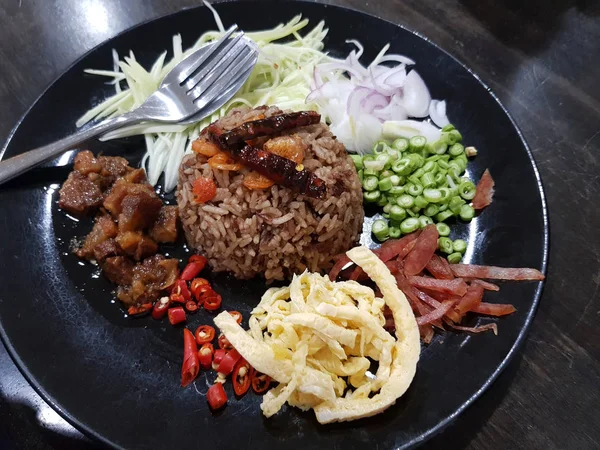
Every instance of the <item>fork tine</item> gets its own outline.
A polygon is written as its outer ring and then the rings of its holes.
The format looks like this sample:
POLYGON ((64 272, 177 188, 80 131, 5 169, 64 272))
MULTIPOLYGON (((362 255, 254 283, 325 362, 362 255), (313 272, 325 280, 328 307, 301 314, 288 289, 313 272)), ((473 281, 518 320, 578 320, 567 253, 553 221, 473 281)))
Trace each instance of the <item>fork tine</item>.
POLYGON ((243 35, 243 31, 235 37, 229 40, 226 47, 223 47, 209 62, 202 65, 200 69, 190 75, 182 85, 189 91, 201 80, 209 77, 216 67, 223 65, 235 57, 245 46, 245 41, 242 41, 243 35))
POLYGON ((246 46, 242 43, 231 50, 219 62, 219 64, 212 67, 210 71, 203 70, 199 73, 189 78, 185 85, 188 92, 197 87, 201 89, 206 89, 214 82, 236 61, 237 61, 240 55, 244 55, 248 50, 246 46))
POLYGON ((255 60, 258 56, 256 51, 252 51, 243 53, 237 57, 217 79, 208 86, 198 86, 188 93, 199 108, 203 108, 221 94, 226 87, 233 84, 232 81, 238 81, 242 76, 246 77, 246 74, 253 68, 255 60))
MULTIPOLYGON (((181 84, 200 67, 200 65, 208 61, 215 52, 220 51, 223 46, 236 29, 238 28, 236 23, 230 27, 220 39, 211 45, 210 43, 206 52, 197 52, 194 54, 190 55, 189 60, 186 60, 187 65, 177 76, 177 81, 181 84)), ((230 45, 228 41, 226 45, 230 45)))

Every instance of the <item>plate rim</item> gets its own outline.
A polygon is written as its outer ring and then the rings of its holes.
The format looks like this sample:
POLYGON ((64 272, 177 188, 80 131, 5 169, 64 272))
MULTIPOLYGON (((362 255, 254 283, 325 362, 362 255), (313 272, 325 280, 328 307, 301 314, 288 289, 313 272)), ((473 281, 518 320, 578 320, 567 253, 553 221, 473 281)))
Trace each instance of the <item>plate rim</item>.
MULTIPOLYGON (((541 271, 546 277, 548 266, 550 239, 548 206, 545 191, 537 163, 528 143, 514 118, 487 83, 465 63, 424 35, 404 25, 352 7, 328 4, 309 0, 292 0, 293 3, 316 5, 326 8, 349 11, 374 18, 392 25, 416 36, 446 55, 463 68, 483 86, 510 121, 525 149, 533 170, 542 208, 543 228, 543 249, 541 271)), ((546 280, 539 281, 535 291, 532 305, 528 312, 523 325, 510 349, 500 363, 479 389, 461 404, 458 408, 427 431, 401 445, 398 449, 408 449, 424 443, 442 432, 479 398, 497 379, 520 350, 526 338, 538 309, 546 280)), ((87 437, 95 439, 110 447, 121 450, 127 450, 98 433, 90 427, 82 423, 65 409, 38 383, 12 345, 0 321, 0 339, 17 368, 37 394, 55 411, 72 426, 87 437)), ((176 11, 145 20, 123 30, 99 43, 76 59, 45 87, 12 127, 0 151, 0 161, 2 160, 18 128, 44 95, 69 71, 92 53, 123 35, 157 20, 207 7, 202 5, 184 7, 176 11)), ((245 0, 225 0, 212 3, 214 5, 242 3, 245 0)), ((249 2, 281 3, 277 0, 251 0, 249 2)))

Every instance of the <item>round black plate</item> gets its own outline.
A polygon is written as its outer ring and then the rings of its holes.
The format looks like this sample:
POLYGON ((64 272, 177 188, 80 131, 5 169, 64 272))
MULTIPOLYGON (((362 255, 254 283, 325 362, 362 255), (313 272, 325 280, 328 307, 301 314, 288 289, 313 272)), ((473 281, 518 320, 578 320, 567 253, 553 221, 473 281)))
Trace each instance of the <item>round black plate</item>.
MULTIPOLYGON (((90 267, 68 254, 69 239, 90 229, 90 221, 74 222, 56 207, 57 190, 71 169, 65 157, 0 187, 0 235, 3 241, 1 256, 0 322, 2 339, 21 370, 46 401, 80 430, 118 448, 228 448, 248 444, 269 448, 288 446, 307 448, 356 448, 376 445, 380 448, 408 448, 443 428, 491 383, 513 355, 531 321, 541 293, 542 283, 505 283, 498 294, 487 294, 490 301, 515 303, 519 312, 499 321, 500 335, 444 334, 423 350, 417 373, 410 389, 393 407, 376 417, 347 424, 319 426, 312 413, 286 408, 274 418, 265 420, 259 410, 260 397, 250 394, 239 400, 232 399, 223 413, 211 414, 204 399, 208 381, 204 374, 188 389, 179 388, 182 330, 150 318, 129 320, 112 300, 111 286, 90 267)), ((330 29, 325 47, 340 55, 350 51, 345 39, 359 39, 365 46, 365 61, 370 61, 388 41, 392 50, 413 57, 434 98, 446 98, 450 117, 469 143, 481 151, 468 170, 477 178, 488 166, 496 181, 496 201, 469 225, 457 230, 470 240, 470 259, 476 263, 546 268, 548 237, 546 209, 540 180, 530 153, 518 129, 494 95, 474 74, 427 40, 389 22, 351 10, 318 4, 259 1, 218 4, 225 24, 238 23, 243 30, 268 29, 300 12, 315 24, 324 19, 330 29)), ((204 30, 215 28, 212 16, 206 8, 197 8, 164 17, 129 30, 93 50, 71 67, 41 96, 15 129, 3 157, 8 157, 74 132, 75 119, 113 90, 97 78, 83 75, 83 68, 110 68, 112 47, 123 54, 132 48, 142 64, 150 65, 163 49, 170 47, 172 34, 182 33, 184 45, 191 45, 204 30)), ((262 281, 239 282, 225 275, 213 279, 227 306, 248 313, 266 287, 262 281)), ((137 163, 143 151, 143 140, 134 138, 118 142, 89 144, 93 152, 120 153, 137 163)), ((210 322, 211 315, 203 312, 192 317, 190 327, 210 322)))

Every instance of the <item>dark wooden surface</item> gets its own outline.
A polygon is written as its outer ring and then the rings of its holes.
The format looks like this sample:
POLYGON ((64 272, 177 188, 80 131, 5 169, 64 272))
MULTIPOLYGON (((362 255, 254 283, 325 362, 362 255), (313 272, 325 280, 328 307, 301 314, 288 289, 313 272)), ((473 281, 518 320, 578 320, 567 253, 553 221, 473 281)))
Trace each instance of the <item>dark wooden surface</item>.
MULTIPOLYGON (((444 432, 424 446, 429 449, 600 449, 600 362, 599 294, 600 278, 600 210, 596 204, 600 194, 599 164, 600 142, 600 3, 592 0, 370 0, 339 0, 328 2, 354 7, 396 22, 421 33, 468 65, 492 88, 517 121, 533 151, 546 189, 550 215, 551 245, 548 279, 539 309, 530 334, 522 350, 488 392, 444 432)), ((19 117, 49 83, 84 52, 132 25, 201 2, 192 0, 3 0, 0 4, 0 142, 4 140, 19 117)), ((97 447, 67 424, 31 389, 0 345, 0 449, 84 449, 97 447)))

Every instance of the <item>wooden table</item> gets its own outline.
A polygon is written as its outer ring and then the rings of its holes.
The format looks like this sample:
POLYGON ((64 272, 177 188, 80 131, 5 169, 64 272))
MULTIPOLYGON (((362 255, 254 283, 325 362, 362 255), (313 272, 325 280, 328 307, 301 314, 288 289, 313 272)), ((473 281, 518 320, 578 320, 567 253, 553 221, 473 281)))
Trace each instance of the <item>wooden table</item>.
MULTIPOLYGON (((442 2, 435 0, 341 0, 328 2, 361 9, 418 31, 465 63, 492 88, 519 124, 534 154, 545 186, 550 213, 551 245, 548 279, 539 309, 530 334, 521 351, 487 393, 443 433, 424 447, 434 449, 600 449, 600 363, 599 291, 600 281, 600 209, 596 203, 600 193, 600 16, 600 4, 593 0, 451 0, 442 2)), ((197 0, 3 0, 0 5, 0 141, 4 141, 16 121, 43 89, 84 52, 126 28, 181 8, 200 4, 197 0)), ((85 449, 98 447, 67 424, 30 388, 0 345, 0 448, 55 449, 85 449)))

